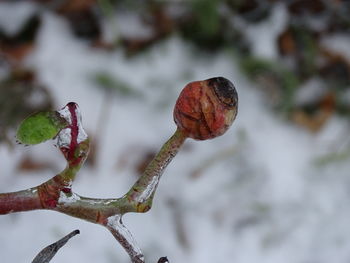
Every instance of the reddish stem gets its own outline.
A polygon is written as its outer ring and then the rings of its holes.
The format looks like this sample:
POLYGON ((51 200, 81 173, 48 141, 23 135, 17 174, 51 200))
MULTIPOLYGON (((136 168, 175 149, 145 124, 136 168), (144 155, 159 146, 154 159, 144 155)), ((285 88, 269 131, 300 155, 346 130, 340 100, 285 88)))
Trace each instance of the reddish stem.
POLYGON ((69 126, 71 129, 71 140, 69 148, 68 156, 68 160, 73 160, 74 158, 74 153, 76 148, 78 144, 77 139, 79 131, 78 123, 77 119, 76 110, 76 104, 72 102, 67 104, 69 110, 71 114, 72 122, 70 126, 69 126))
POLYGON ((14 212, 18 212, 34 210, 43 208, 39 198, 37 188, 31 188, 26 190, 15 192, 6 193, 0 194, 0 214, 6 214, 14 212))

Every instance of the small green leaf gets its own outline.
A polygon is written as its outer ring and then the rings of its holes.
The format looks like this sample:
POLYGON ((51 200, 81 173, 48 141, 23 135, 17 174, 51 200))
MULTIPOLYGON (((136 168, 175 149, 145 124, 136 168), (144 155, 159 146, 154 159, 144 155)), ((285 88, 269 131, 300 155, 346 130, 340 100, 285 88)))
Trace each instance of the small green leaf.
POLYGON ((54 138, 59 132, 62 129, 68 125, 66 120, 62 117, 61 117, 59 113, 55 111, 51 111, 47 112, 41 112, 35 113, 31 115, 24 120, 22 122, 19 127, 17 131, 17 138, 20 143, 27 144, 38 144, 47 140, 54 138))

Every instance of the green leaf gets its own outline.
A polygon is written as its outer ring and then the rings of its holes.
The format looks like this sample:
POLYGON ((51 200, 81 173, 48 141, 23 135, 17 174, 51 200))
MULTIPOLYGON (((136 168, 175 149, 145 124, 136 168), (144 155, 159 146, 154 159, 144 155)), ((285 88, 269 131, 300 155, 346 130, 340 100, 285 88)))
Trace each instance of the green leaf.
POLYGON ((50 139, 52 139, 58 134, 61 129, 65 128, 68 124, 66 120, 62 117, 61 117, 59 113, 55 111, 50 111, 48 112, 41 112, 35 113, 31 115, 24 120, 23 120, 18 129, 16 137, 20 143, 32 145, 33 144, 38 144, 50 139))

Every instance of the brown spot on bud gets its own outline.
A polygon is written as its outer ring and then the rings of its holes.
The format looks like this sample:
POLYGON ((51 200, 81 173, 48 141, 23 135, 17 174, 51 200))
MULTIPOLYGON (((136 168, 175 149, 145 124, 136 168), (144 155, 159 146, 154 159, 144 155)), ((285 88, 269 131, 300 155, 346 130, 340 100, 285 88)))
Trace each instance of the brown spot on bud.
POLYGON ((235 118, 237 113, 238 97, 234 85, 228 80, 222 77, 218 77, 202 81, 197 81, 189 83, 182 91, 176 103, 174 110, 174 119, 179 129, 186 133, 188 137, 199 140, 210 139, 222 135, 231 125, 235 118))
POLYGON ((236 90, 234 86, 230 81, 225 78, 221 77, 215 77, 217 78, 212 78, 207 80, 209 86, 213 88, 220 101, 230 107, 235 107, 237 103, 238 98, 236 90))

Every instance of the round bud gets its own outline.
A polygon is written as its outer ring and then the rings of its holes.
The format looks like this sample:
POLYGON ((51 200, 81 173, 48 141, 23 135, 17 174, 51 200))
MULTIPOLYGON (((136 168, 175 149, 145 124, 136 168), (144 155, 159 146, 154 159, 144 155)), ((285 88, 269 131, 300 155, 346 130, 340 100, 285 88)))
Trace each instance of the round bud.
POLYGON ((221 77, 207 79, 207 80, 191 82, 185 86, 177 100, 174 110, 174 120, 180 130, 186 133, 188 137, 198 140, 204 140, 213 138, 224 134, 233 122, 237 114, 238 102, 238 96, 234 86, 228 79, 221 77))

